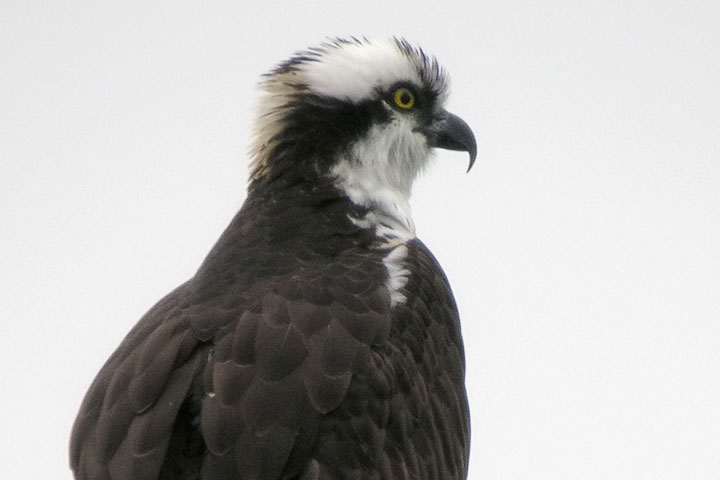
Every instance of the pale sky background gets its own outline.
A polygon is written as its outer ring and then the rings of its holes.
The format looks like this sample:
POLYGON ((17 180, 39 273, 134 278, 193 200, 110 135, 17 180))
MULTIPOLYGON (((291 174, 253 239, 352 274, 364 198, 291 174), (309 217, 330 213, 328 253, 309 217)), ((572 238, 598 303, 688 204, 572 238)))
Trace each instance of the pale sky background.
POLYGON ((407 37, 438 57, 452 75, 453 87, 449 108, 472 125, 480 145, 476 167, 466 175, 466 155, 444 151, 416 187, 412 205, 419 233, 446 269, 461 311, 468 363, 467 383, 473 416, 471 480, 554 479, 720 479, 720 3, 716 1, 399 1, 206 1, 69 1, 5 0, 0 3, 0 387, 0 477, 8 479, 71 479, 67 458, 68 435, 82 397, 99 368, 140 316, 159 298, 193 273, 244 199, 250 122, 257 78, 282 59, 329 36, 407 37))

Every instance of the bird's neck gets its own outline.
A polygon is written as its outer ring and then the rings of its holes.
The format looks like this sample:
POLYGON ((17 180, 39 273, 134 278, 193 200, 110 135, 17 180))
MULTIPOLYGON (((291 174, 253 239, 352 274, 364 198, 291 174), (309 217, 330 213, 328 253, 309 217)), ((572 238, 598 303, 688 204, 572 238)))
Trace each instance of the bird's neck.
MULTIPOLYGON (((394 304, 403 300, 401 289, 408 280, 408 272, 404 265, 410 231, 397 215, 390 215, 376 203, 371 206, 358 205, 350 197, 331 182, 323 183, 301 181, 293 183, 286 183, 280 188, 270 188, 266 185, 251 185, 245 203, 211 251, 196 275, 196 285, 209 287, 198 288, 197 295, 213 295, 220 283, 251 283, 259 278, 286 274, 299 266, 342 256, 350 252, 372 252, 373 258, 385 265, 388 273, 388 287, 394 304)), ((403 207, 399 200, 388 204, 403 207)))
POLYGON ((250 184, 248 202, 264 212, 270 222, 279 217, 285 217, 283 224, 289 221, 302 222, 302 216, 321 216, 328 222, 322 222, 326 227, 345 229, 348 220, 355 226, 372 233, 381 246, 403 243, 415 238, 415 228, 409 203, 409 192, 394 187, 369 175, 355 175, 350 168, 349 173, 339 175, 337 169, 326 176, 311 178, 281 175, 269 182, 250 184), (292 208, 298 215, 288 219, 287 212, 292 208))
POLYGON ((363 228, 374 230, 381 242, 389 245, 407 242, 415 237, 415 227, 410 212, 410 206, 406 198, 399 196, 394 191, 375 191, 373 197, 368 197, 363 191, 349 191, 348 196, 349 201, 358 206, 363 207, 361 215, 349 217, 355 224, 363 228))
POLYGON ((346 196, 351 203, 363 210, 363 216, 351 218, 357 224, 366 228, 374 228, 378 236, 391 243, 404 242, 415 238, 415 227, 412 219, 409 201, 410 193, 410 184, 403 185, 398 182, 391 182, 386 175, 366 163, 347 161, 342 161, 336 165, 332 172, 334 185, 346 196))
POLYGON ((303 178, 279 178, 270 184, 251 186, 244 206, 239 215, 243 218, 243 222, 251 221, 256 222, 256 230, 272 243, 293 242, 303 237, 308 244, 317 244, 319 249, 324 245, 342 249, 342 245, 336 243, 340 240, 347 240, 348 244, 368 244, 373 238, 370 231, 366 231, 354 222, 354 218, 364 218, 368 210, 352 203, 344 193, 336 188, 332 183, 303 178))

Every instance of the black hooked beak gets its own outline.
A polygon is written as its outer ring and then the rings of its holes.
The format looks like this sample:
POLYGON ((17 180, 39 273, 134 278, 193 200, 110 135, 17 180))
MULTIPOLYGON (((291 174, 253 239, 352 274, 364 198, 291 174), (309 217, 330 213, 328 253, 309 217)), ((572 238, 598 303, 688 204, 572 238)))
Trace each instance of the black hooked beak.
POLYGON ((469 166, 467 171, 469 172, 475 161, 477 153, 477 148, 474 134, 466 122, 459 117, 444 110, 442 110, 432 117, 427 127, 418 129, 418 131, 424 134, 427 138, 428 145, 432 147, 458 151, 464 151, 468 152, 470 157, 469 166))

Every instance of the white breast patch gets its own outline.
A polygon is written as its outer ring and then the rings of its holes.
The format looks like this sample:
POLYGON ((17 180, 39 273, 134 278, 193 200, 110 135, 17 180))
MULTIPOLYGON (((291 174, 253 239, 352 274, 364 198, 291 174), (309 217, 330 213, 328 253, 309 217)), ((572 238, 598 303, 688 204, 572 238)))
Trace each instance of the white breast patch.
POLYGON ((391 300, 391 306, 406 302, 406 296, 401 291, 405 286, 409 280, 410 272, 406 267, 405 262, 408 252, 407 246, 404 243, 393 248, 383 260, 385 266, 388 273, 388 277, 386 281, 386 286, 390 292, 391 300))

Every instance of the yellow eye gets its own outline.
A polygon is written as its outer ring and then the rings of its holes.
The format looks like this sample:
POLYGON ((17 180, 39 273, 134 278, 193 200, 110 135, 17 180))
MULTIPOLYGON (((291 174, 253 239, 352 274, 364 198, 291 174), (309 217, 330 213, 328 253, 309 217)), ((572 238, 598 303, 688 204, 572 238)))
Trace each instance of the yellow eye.
POLYGON ((397 106, 402 109, 408 110, 414 107, 415 101, 415 97, 413 93, 407 88, 401 87, 396 90, 394 94, 394 101, 397 106))

